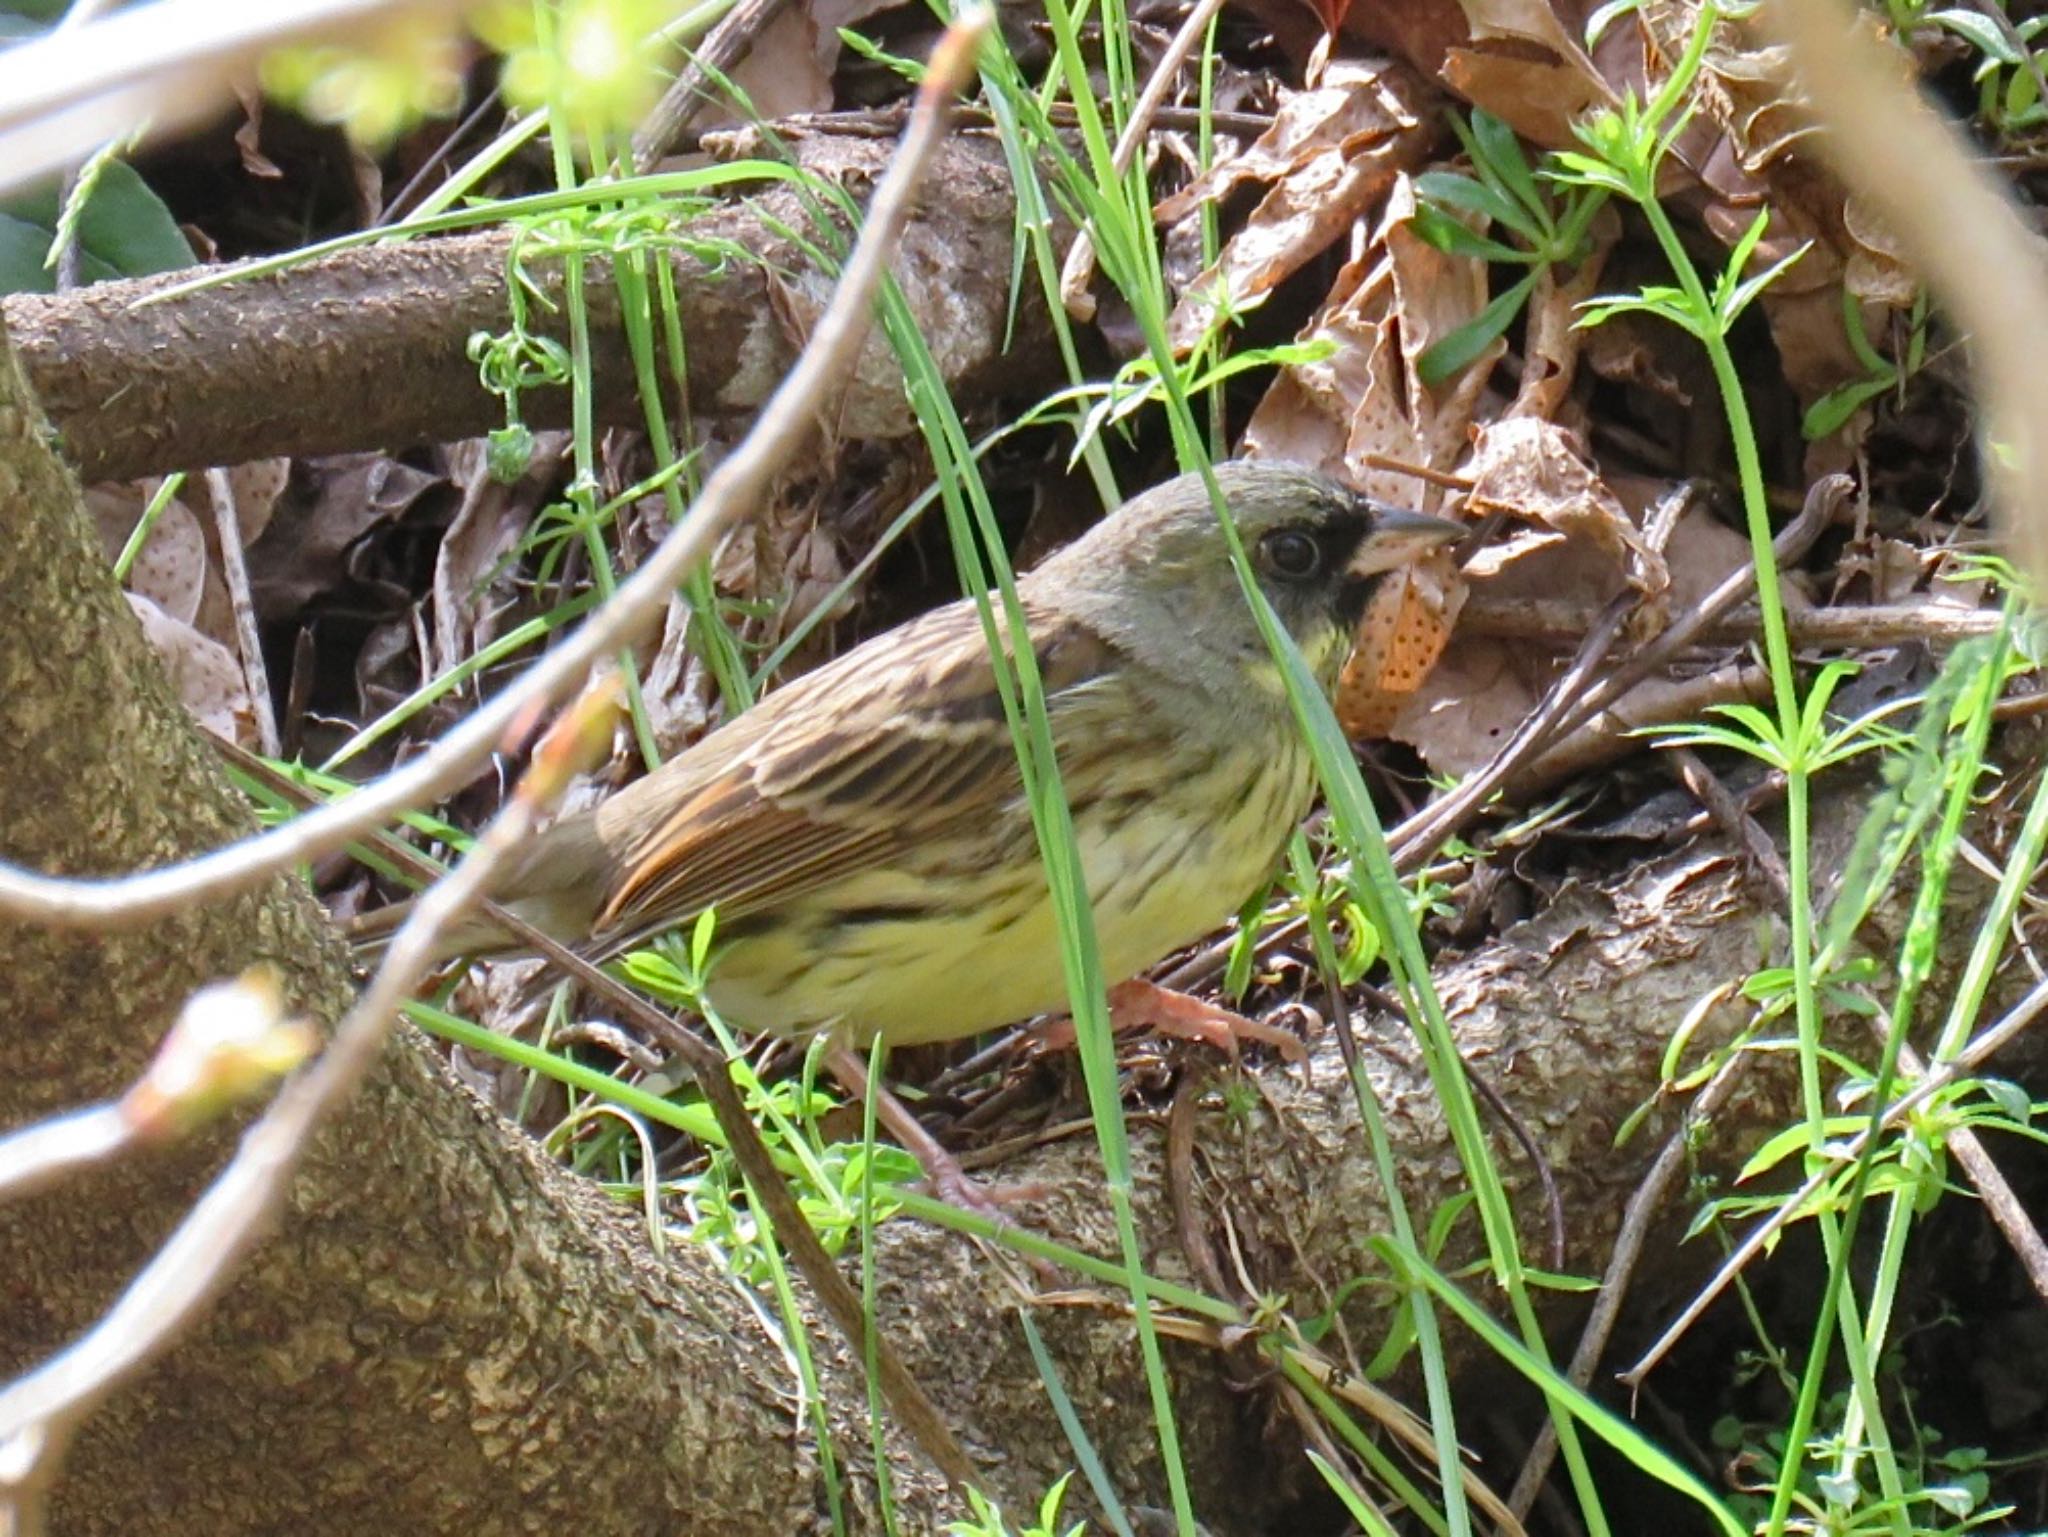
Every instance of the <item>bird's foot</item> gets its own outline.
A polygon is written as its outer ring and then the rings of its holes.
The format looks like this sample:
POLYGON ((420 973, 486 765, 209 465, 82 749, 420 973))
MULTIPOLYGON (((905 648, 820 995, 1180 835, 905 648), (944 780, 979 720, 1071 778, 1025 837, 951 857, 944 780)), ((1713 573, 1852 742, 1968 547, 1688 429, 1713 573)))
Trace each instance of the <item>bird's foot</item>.
POLYGON ((969 1174, 951 1154, 935 1145, 919 1154, 929 1193, 935 1198, 973 1213, 999 1227, 1011 1225, 1011 1219, 1005 1210, 1007 1206, 1043 1199, 1053 1187, 1041 1182, 988 1183, 969 1174))
MULTIPOLYGON (((1300 1039, 1288 1031, 1246 1017, 1212 1003, 1138 978, 1110 987, 1108 997, 1112 1028, 1118 1032, 1149 1029, 1158 1033, 1208 1044, 1236 1059, 1242 1042, 1255 1042, 1271 1046, 1290 1062, 1305 1061, 1308 1052, 1300 1039)), ((1039 1044, 1052 1050, 1072 1046, 1075 1030, 1070 1016, 1053 1021, 1035 1032, 1039 1044)))

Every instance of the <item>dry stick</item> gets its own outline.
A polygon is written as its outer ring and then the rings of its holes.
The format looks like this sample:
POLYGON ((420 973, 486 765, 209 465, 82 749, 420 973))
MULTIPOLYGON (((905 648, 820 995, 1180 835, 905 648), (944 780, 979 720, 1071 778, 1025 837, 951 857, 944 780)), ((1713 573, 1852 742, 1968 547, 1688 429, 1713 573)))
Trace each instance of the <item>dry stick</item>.
POLYGON ((644 171, 662 158, 712 99, 710 93, 718 76, 726 74, 745 56, 757 39, 787 6, 790 0, 739 0, 738 4, 711 30, 635 133, 631 145, 631 172, 644 171))
MULTIPOLYGON (((820 134, 847 137, 885 137, 899 132, 906 114, 896 106, 879 108, 789 115, 774 120, 772 126, 784 135, 820 134)), ((1270 130, 1276 119, 1271 113, 1210 111, 1168 104, 1159 106, 1152 115, 1151 127, 1163 130, 1198 131, 1205 122, 1216 134, 1252 139, 1270 130)), ((978 128, 993 126, 994 117, 987 109, 963 104, 956 119, 963 129, 970 124, 978 128)), ((1070 102, 1053 103, 1046 115, 1055 127, 1075 128, 1080 118, 1070 102)), ((677 146, 697 147, 711 140, 715 133, 747 133, 744 129, 682 133, 677 146)))
MULTIPOLYGON (((1746 1070, 1747 1054, 1738 1054, 1724 1064, 1686 1110, 1683 1124, 1672 1133, 1628 1203, 1599 1290, 1567 1370, 1568 1381, 1583 1390, 1589 1386, 1621 1312, 1631 1278, 1670 1188, 1686 1167, 1691 1128, 1716 1113, 1729 1098, 1746 1070)), ((1546 1417, 1508 1496, 1509 1507, 1520 1517, 1527 1517, 1547 1478, 1557 1450, 1555 1421, 1546 1417)))
POLYGON ((640 568, 570 637, 410 763, 342 798, 267 833, 176 865, 104 880, 63 879, 0 864, 0 918, 66 928, 134 928, 197 902, 219 898, 336 849, 464 784, 513 726, 571 691, 593 665, 631 643, 661 615, 686 573, 710 553, 728 528, 760 506, 772 482, 814 429, 816 410, 846 376, 870 323, 869 301, 913 206, 917 189, 944 139, 948 96, 966 77, 974 58, 966 29, 955 44, 941 44, 900 149, 879 184, 832 300, 790 372, 764 407, 754 429, 709 477, 691 510, 640 568))
POLYGON ((62 28, 0 54, 0 194, 28 184, 83 158, 147 120, 160 129, 176 126, 229 99, 231 80, 285 40, 355 37, 395 12, 432 24, 452 0, 289 0, 258 6, 219 5, 218 0, 155 0, 71 29, 62 28))
POLYGON ((1581 724, 1567 739, 1546 750, 1510 778, 1502 793, 1510 799, 1525 800, 1549 788, 1644 747, 1639 735, 1647 730, 1698 721, 1716 707, 1765 699, 1770 694, 1769 672, 1756 663, 1727 665, 1682 681, 1669 683, 1659 693, 1656 710, 1624 713, 1627 700, 1581 724))
MULTIPOLYGON (((2034 1221, 1973 1128, 1964 1126, 1946 1132, 1945 1142, 1970 1177, 1987 1209, 2022 1265, 2038 1297, 2048 1302, 2048 1247, 2034 1221)), ((1909 1043, 1901 1043, 1899 1062, 1906 1071, 1918 1077, 1926 1073, 1926 1063, 1909 1043)), ((1883 1029, 1875 1018, 1870 1022, 1882 1045, 1883 1029)))
MULTIPOLYGON (((131 1284, 84 1336, 50 1360, 0 1390, 0 1518, 11 1512, 23 1531, 39 1530, 43 1505, 70 1440, 100 1401, 144 1370, 219 1295, 274 1220, 317 1126, 347 1098, 376 1059, 401 1004, 430 966, 439 935, 482 895, 497 868, 526 844, 545 809, 566 787, 574 767, 569 753, 544 746, 525 784, 476 842, 463 864, 425 894, 393 942, 384 964, 337 1028, 330 1046, 310 1069, 290 1080, 243 1138, 234 1156, 131 1284)), ((580 705, 572 717, 580 727, 587 712, 580 705)))
MULTIPOLYGON (((1730 575, 1699 604, 1605 678, 1592 685, 1533 748, 1538 752, 1581 726, 1625 695, 1644 677, 1695 643, 1706 628, 1746 598, 1755 581, 1754 566, 1745 565, 1730 575)), ((1462 782, 1458 788, 1390 831, 1387 838, 1398 868, 1406 872, 1427 861, 1437 848, 1478 814, 1493 787, 1475 793, 1476 778, 1462 782)), ((1800 514, 1779 533, 1773 544, 1773 556, 1781 566, 1797 559, 1827 525, 1852 486, 1846 476, 1832 475, 1815 482, 1800 514)))
POLYGON ((25 1199, 95 1165, 108 1162, 128 1151, 139 1139, 139 1132, 117 1103, 103 1103, 66 1113, 7 1133, 0 1141, 0 1202, 25 1199))
POLYGON ((1699 801, 1726 836, 1749 856, 1754 871, 1777 901, 1784 901, 1790 890, 1789 871, 1768 835, 1744 805, 1691 747, 1672 747, 1670 756, 1683 786, 1699 801))
MULTIPOLYGON (((1133 110, 1112 153, 1112 168, 1118 176, 1127 171, 1190 52, 1219 9, 1222 0, 1198 0, 1164 51, 1133 110)), ((1078 232, 1062 266, 1059 290, 1063 307, 1076 319, 1085 322, 1094 317, 1094 300, 1086 293, 1093 269, 1095 252, 1090 234, 1085 227, 1078 232)))
POLYGON ((259 745, 265 754, 274 758, 281 753, 280 739, 254 604, 234 491, 227 470, 216 468, 206 471, 206 485, 213 512, 224 577, 235 621, 238 645, 245 681, 257 722, 259 745))
POLYGON ((1587 632, 1573 661, 1485 767, 1461 782, 1452 793, 1395 830, 1388 843, 1397 868, 1428 855, 1455 831, 1456 821, 1480 809, 1519 766, 1533 759, 1547 742, 1559 734, 1564 720, 1604 663, 1637 599, 1631 593, 1612 600, 1587 632))
MULTIPOLYGON (((1635 1389, 1722 1291, 1779 1232, 1799 1215, 1840 1169, 1858 1157, 1874 1130, 1867 1125, 1841 1145, 1831 1145, 1829 1161, 1746 1236, 1679 1316, 1631 1368, 1617 1379, 1635 1389)), ((2048 1010, 2048 980, 2033 988, 1998 1024, 1974 1040, 1967 1049, 1953 1059, 1935 1066, 1908 1092, 1885 1109, 1876 1130, 1890 1130, 1938 1092, 1985 1061, 2048 1010)))
MULTIPOLYGON (((1930 602, 1803 609, 1785 614, 1788 636, 1794 646, 1838 648, 1873 647, 1920 641, 1945 646, 1996 633, 2002 619, 1998 610, 1930 602)), ((1460 635, 1497 639, 1534 640, 1584 634, 1598 612, 1592 606, 1567 600, 1526 598, 1492 599, 1476 592, 1460 611, 1457 622, 1460 635)), ((1753 640, 1760 630, 1760 615, 1753 606, 1743 606, 1719 617, 1693 638, 1700 644, 1740 644, 1753 640)))

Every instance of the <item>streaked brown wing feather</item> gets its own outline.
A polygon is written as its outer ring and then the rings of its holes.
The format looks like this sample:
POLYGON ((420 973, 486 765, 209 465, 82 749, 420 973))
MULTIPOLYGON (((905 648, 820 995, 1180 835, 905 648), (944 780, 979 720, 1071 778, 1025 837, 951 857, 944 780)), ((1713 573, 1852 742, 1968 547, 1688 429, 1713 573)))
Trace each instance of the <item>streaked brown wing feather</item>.
MULTIPOLYGON (((1017 791, 1014 750, 993 681, 982 629, 972 605, 956 604, 888 633, 771 697, 599 813, 611 813, 625 873, 607 895, 595 927, 599 936, 638 936, 716 906, 722 919, 772 908, 864 869, 885 867, 916 844, 941 836, 963 821, 986 818, 1017 791), (695 783, 656 793, 651 780, 683 774, 695 783)), ((1072 623, 1027 604, 1027 618, 1050 705, 1057 716, 1061 697, 1105 673, 1115 659, 1106 643, 1072 623)))

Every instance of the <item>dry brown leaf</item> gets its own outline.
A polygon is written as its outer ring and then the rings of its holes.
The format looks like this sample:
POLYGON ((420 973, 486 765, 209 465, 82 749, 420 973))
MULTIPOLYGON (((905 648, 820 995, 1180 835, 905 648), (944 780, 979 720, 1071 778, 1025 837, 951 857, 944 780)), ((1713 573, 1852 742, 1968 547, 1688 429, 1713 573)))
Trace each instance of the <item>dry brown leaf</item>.
POLYGON ((350 548, 376 525, 402 516, 420 496, 442 483, 442 478, 379 454, 335 455, 302 464, 299 490, 277 502, 268 534, 249 549, 250 582, 260 618, 275 620, 296 614, 314 597, 337 589, 349 579, 344 560, 350 548))
MULTIPOLYGON (((230 467, 226 472, 233 500, 237 523, 245 548, 259 540, 268 528, 278 502, 289 483, 291 460, 285 457, 274 457, 230 467)), ((188 489, 194 491, 197 498, 210 507, 210 493, 206 488, 206 477, 200 476, 188 481, 188 489)))
POLYGON ((806 0, 805 4, 786 7, 760 33, 728 74, 752 106, 751 113, 742 112, 719 96, 697 114, 693 127, 699 132, 824 112, 834 104, 833 79, 843 47, 839 28, 852 26, 885 8, 894 0, 806 0))
MULTIPOLYGON (((828 28, 810 14, 807 6, 788 6, 763 29, 743 58, 730 70, 731 78, 748 94, 756 119, 767 121, 824 111, 832 105, 831 73, 841 46, 836 26, 828 28)), ((709 126, 708 120, 700 118, 699 127, 709 126)))
POLYGON ((205 729, 223 739, 251 749, 258 745, 255 715, 243 671, 234 651, 168 614, 149 599, 130 592, 127 597, 181 701, 205 729))
MULTIPOLYGON (((1688 110, 1693 114, 1666 161, 1660 191, 1698 203, 1700 219, 1727 245, 1741 238, 1761 207, 1772 210, 1772 222, 1752 261, 1752 273, 1810 242, 1806 255, 1779 276, 1760 300, 1787 378, 1802 408, 1864 373, 1841 327, 1840 289, 1846 281, 1855 297, 1900 308, 1912 301, 1912 276, 1897 263, 1883 237, 1859 226, 1838 185, 1810 156, 1787 153, 1814 129, 1810 116, 1782 76, 1782 50, 1765 45, 1748 23, 1721 22, 1688 110)), ((1350 11, 1344 30, 1386 48, 1544 149, 1575 147, 1574 125, 1631 89, 1641 99, 1654 72, 1658 78, 1685 50, 1698 10, 1689 6, 1645 7, 1610 24, 1590 54, 1579 44, 1592 5, 1584 0, 1462 0, 1456 7, 1417 0, 1390 0, 1350 11)), ((1914 67, 1905 50, 1893 50, 1901 71, 1914 67)), ((1873 315, 1872 334, 1882 335, 1883 316, 1873 315)))
MULTIPOLYGON (((129 572, 127 590, 148 599, 162 614, 182 624, 193 624, 205 596, 209 566, 206 536, 198 516, 182 499, 174 497, 165 505, 129 572)), ((127 484, 101 484, 88 489, 86 499, 110 562, 116 559, 161 481, 152 480, 127 484)))
POLYGON ((1571 124, 1608 103, 1602 86, 1570 64, 1546 62, 1461 48, 1450 51, 1443 69, 1444 80, 1457 94, 1489 111, 1534 143, 1551 147, 1570 145, 1571 124))
POLYGON ((673 757, 699 740, 710 728, 715 688, 710 669, 689 642, 690 605, 679 595, 672 595, 667 608, 663 632, 643 692, 650 729, 664 758, 673 757))
POLYGON ((1849 291, 1858 298, 1903 310, 1912 307, 1921 288, 1917 277, 1906 264, 1897 241, 1860 199, 1851 196, 1843 202, 1843 229, 1854 243, 1848 257, 1846 275, 1849 291))
POLYGON ((1509 417, 1480 429, 1469 471, 1475 481, 1467 505, 1477 515, 1498 511, 1545 525, 1575 539, 1588 540, 1627 573, 1628 580, 1647 601, 1660 603, 1670 586, 1670 574, 1663 557, 1645 541, 1620 501, 1596 474, 1568 433, 1554 424, 1530 417, 1509 417))
POLYGON ((461 505, 438 546, 432 585, 433 613, 431 670, 442 673, 470 659, 498 635, 498 618, 512 600, 513 573, 508 560, 538 508, 539 488, 557 465, 568 441, 566 433, 541 434, 526 474, 516 486, 508 486, 489 476, 487 443, 479 438, 451 446, 444 457, 449 476, 461 493, 461 505))
MULTIPOLYGON (((1387 735, 1413 746, 1434 771, 1461 776, 1483 766, 1537 705, 1576 647, 1576 637, 1555 650, 1534 644, 1462 636, 1454 639, 1419 691, 1397 717, 1387 735)), ((1466 570, 1474 579, 1474 601, 1557 600, 1596 610, 1617 594, 1620 578, 1611 556, 1590 541, 1525 531, 1515 543, 1527 545, 1515 559, 1475 560, 1466 570)), ((1731 572, 1750 561, 1747 539, 1695 508, 1679 519, 1667 546, 1671 606, 1681 610, 1694 604, 1731 572)), ((1631 711, 1650 709, 1677 685, 1653 678, 1624 697, 1631 711)))
POLYGON ((1403 175, 1390 194, 1387 216, 1373 250, 1343 269, 1323 307, 1300 339, 1329 341, 1330 357, 1284 369, 1254 412, 1244 437, 1248 454, 1310 464, 1372 496, 1404 506, 1434 507, 1441 492, 1406 475, 1372 465, 1373 457, 1446 469, 1461 455, 1479 396, 1504 344, 1500 342, 1439 392, 1430 390, 1415 373, 1414 362, 1430 343, 1475 316, 1487 301, 1485 266, 1468 258, 1447 255, 1417 238, 1407 224, 1415 209, 1412 183, 1403 175))
POLYGON ((1408 71, 1389 64, 1332 63, 1323 86, 1294 96, 1282 106, 1271 129, 1244 152, 1159 206, 1157 217, 1173 223, 1246 181, 1276 181, 1266 196, 1224 248, 1217 262, 1191 284, 1170 318, 1169 334, 1176 349, 1189 349, 1208 331, 1218 311, 1237 313, 1258 303, 1279 283, 1346 232, 1384 196, 1398 174, 1419 164, 1437 139, 1436 129, 1425 122, 1422 88, 1408 71))

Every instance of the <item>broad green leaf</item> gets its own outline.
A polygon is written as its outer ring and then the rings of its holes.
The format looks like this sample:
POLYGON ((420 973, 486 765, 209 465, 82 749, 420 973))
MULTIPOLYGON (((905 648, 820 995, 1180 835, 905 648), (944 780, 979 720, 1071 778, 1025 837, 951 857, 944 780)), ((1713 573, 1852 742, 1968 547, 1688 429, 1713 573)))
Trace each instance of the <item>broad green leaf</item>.
MULTIPOLYGON (((194 265, 193 253, 168 209, 132 168, 116 160, 105 163, 78 222, 81 280, 88 283, 179 269, 194 265)), ((56 276, 47 263, 61 213, 58 188, 53 186, 0 201, 0 293, 53 293, 56 276)))
POLYGON ((1927 23, 1944 28, 1963 38, 1980 52, 2004 65, 2017 66, 2023 62, 2022 56, 1996 24, 1983 14, 1972 10, 1955 9, 1929 13, 1922 19, 1927 23))

